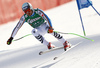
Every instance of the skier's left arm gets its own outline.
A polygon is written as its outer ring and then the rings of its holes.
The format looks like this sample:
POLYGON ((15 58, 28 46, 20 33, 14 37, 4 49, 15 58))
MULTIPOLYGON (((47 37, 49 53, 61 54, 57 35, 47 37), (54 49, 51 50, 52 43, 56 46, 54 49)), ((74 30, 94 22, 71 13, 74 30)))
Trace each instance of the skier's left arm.
POLYGON ((42 18, 46 20, 46 21, 49 25, 48 33, 52 33, 53 31, 53 29, 52 24, 50 19, 43 11, 39 9, 38 13, 39 11, 39 13, 42 17, 42 18))

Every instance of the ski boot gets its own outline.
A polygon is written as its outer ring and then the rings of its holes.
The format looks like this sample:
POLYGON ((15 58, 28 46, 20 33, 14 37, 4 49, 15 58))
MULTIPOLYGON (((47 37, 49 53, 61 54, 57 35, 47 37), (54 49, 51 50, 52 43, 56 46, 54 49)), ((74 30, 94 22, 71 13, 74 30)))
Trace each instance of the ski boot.
POLYGON ((48 49, 52 49, 56 47, 50 43, 52 42, 49 42, 48 46, 47 44, 48 49))
POLYGON ((68 42, 66 41, 63 43, 65 52, 67 49, 67 48, 71 48, 71 44, 68 42))

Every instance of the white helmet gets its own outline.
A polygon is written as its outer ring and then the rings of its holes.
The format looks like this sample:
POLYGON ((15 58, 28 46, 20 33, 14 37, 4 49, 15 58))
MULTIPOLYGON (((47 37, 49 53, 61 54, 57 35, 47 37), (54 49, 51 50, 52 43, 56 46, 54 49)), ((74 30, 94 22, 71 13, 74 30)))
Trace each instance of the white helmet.
POLYGON ((33 9, 33 8, 31 4, 27 2, 22 5, 22 9, 23 11, 28 9, 29 7, 32 11, 33 9))

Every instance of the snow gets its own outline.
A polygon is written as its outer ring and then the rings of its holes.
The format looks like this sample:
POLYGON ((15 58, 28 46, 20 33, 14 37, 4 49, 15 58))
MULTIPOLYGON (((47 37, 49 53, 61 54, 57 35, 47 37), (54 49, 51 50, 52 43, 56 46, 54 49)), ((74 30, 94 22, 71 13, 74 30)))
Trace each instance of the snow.
MULTIPOLYGON (((54 51, 43 55, 39 55, 38 53, 43 50, 47 50, 47 47, 43 45, 31 35, 22 39, 18 41, 14 41, 11 45, 7 45, 6 42, 10 36, 13 29, 16 25, 18 21, 18 20, 10 22, 4 25, 1 25, 0 28, 0 39, 1 37, 0 44, 0 68, 100 68, 100 45, 100 23, 100 17, 91 7, 83 9, 82 8, 81 12, 85 29, 86 33, 86 37, 91 39, 96 40, 93 42, 74 35, 64 34, 62 34, 71 44, 75 44, 81 41, 83 42, 79 45, 75 47, 62 56, 57 59, 58 60, 53 60, 54 57, 60 55, 63 51, 63 49, 54 51)), ((68 33, 75 33, 83 36, 84 35, 82 29, 81 23, 78 11, 76 2, 74 1, 68 3, 52 9, 45 11, 46 14, 51 18, 55 31, 58 31, 68 33)), ((26 22, 22 27, 17 34, 14 39, 16 39, 28 34, 31 34, 32 27, 30 27, 26 22)), ((58 46, 62 46, 62 44, 60 42, 50 35, 46 34, 45 36, 47 40, 52 42, 54 45, 58 46)), ((94 7, 99 11, 100 0, 92 0, 93 4, 94 7)))

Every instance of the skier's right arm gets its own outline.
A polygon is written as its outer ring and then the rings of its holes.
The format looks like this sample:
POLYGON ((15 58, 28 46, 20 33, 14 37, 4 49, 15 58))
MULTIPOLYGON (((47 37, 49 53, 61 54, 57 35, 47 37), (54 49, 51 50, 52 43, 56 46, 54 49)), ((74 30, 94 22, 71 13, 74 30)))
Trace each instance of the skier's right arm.
POLYGON ((19 21, 15 28, 14 28, 10 37, 7 42, 8 45, 10 45, 14 37, 17 33, 18 31, 24 23, 25 21, 25 20, 24 16, 22 16, 19 21))

